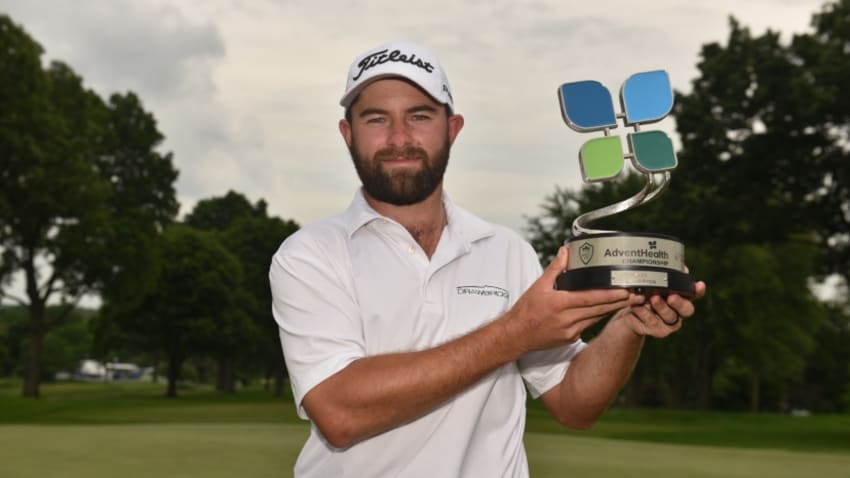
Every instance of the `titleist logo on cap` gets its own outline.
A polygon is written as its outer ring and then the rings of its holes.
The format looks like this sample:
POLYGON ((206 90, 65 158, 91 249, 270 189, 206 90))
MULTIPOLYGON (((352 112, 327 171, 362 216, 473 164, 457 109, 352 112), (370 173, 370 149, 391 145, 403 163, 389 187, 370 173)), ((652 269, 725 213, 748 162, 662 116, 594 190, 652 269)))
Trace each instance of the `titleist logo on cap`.
POLYGON ((387 48, 386 49, 370 54, 363 58, 357 65, 361 70, 351 79, 354 81, 358 80, 364 72, 373 67, 389 62, 398 62, 407 63, 422 69, 431 74, 434 70, 434 65, 419 58, 414 54, 407 55, 398 50, 387 53, 387 48))

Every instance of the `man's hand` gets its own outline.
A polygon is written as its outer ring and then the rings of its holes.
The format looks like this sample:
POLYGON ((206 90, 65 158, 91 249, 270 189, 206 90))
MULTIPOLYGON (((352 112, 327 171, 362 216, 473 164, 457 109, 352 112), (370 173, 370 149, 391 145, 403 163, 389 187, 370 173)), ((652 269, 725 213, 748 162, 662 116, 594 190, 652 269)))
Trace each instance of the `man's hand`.
MULTIPOLYGON (((666 299, 658 295, 654 295, 644 299, 642 304, 633 305, 618 312, 610 321, 625 321, 637 335, 664 338, 677 331, 682 327, 684 321, 693 315, 695 311, 693 301, 676 294, 670 294, 666 299)), ((695 284, 696 292, 693 299, 698 299, 704 296, 706 291, 706 284, 701 281, 695 284)))
POLYGON ((509 336, 515 338, 517 346, 522 348, 522 353, 534 350, 540 350, 571 343, 580 338, 582 332, 603 318, 616 311, 638 305, 643 298, 623 289, 592 290, 582 291, 559 291, 554 288, 558 275, 566 269, 568 262, 568 248, 561 247, 557 255, 539 278, 518 300, 508 313, 503 317, 509 330, 509 336))
MULTIPOLYGON (((573 360, 561 384, 542 395, 541 399, 546 407, 559 422, 568 427, 586 429, 593 425, 605 410, 625 383, 633 370, 642 348, 645 336, 665 337, 682 328, 682 321, 692 316, 695 310, 693 301, 674 294, 665 299, 657 295, 649 297, 631 294, 628 306, 618 311, 601 332, 573 360)), ((697 282, 694 298, 704 297, 707 286, 702 282, 697 282)))

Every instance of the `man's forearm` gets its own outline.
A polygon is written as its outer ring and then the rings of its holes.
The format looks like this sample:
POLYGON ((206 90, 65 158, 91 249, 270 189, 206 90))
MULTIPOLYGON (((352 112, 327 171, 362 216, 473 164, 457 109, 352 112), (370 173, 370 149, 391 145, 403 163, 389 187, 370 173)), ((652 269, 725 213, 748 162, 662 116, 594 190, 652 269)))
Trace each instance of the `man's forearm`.
POLYGON ((638 360, 644 341, 644 337, 635 333, 626 323, 615 316, 605 327, 572 362, 561 385, 546 394, 552 394, 555 398, 543 396, 544 402, 562 424, 573 428, 588 429, 602 415, 628 380, 638 360))
POLYGON ((518 358, 522 352, 513 342, 504 320, 497 320, 464 336, 437 347, 421 351, 366 357, 355 361, 341 371, 324 381, 306 395, 304 405, 309 415, 330 442, 336 447, 346 447, 364 438, 383 432, 423 415, 461 392, 495 369, 518 358))
POLYGON ((304 398, 303 404, 309 416, 332 445, 343 448, 361 439, 383 432, 419 417, 458 394, 500 366, 514 361, 530 350, 541 350, 572 343, 579 338, 584 330, 602 318, 631 304, 629 291, 617 289, 570 292, 558 291, 553 288, 557 275, 566 268, 568 257, 566 249, 562 247, 558 255, 540 277, 517 301, 506 314, 487 325, 459 338, 434 348, 422 351, 367 357, 355 361, 308 392, 304 398))

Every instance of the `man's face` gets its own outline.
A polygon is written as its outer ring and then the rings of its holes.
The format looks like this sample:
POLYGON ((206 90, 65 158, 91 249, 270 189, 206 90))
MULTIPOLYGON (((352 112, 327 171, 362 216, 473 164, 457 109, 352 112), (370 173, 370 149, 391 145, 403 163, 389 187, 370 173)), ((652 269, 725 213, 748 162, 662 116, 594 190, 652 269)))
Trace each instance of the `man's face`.
POLYGON ((447 116, 443 105, 436 102, 416 87, 402 80, 387 79, 373 82, 364 89, 351 108, 351 122, 341 121, 340 127, 366 194, 379 201, 398 206, 403 206, 419 203, 434 193, 441 184, 447 165, 451 145, 463 122, 459 115, 447 116))

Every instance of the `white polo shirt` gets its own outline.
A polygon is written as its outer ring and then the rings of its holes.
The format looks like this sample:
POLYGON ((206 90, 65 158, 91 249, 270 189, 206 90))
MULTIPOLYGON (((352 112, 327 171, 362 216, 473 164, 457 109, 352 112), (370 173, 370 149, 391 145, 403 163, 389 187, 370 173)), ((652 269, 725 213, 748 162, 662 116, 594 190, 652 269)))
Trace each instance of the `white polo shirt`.
MULTIPOLYGON (((308 419, 301 402, 310 389, 359 358, 381 354, 428 349, 457 338, 501 316, 542 272, 534 250, 517 233, 481 219, 443 199, 449 221, 430 260, 404 227, 372 210, 359 191, 345 213, 307 226, 288 238, 273 257, 270 272, 274 318, 279 326, 282 346, 299 415, 308 419)), ((572 357, 585 345, 580 341, 569 346, 526 355, 518 362, 502 366, 456 397, 418 419, 344 449, 332 448, 314 425, 295 466, 295 477, 528 477, 528 467, 523 443, 526 392, 523 381, 535 398, 560 382, 572 357)))

